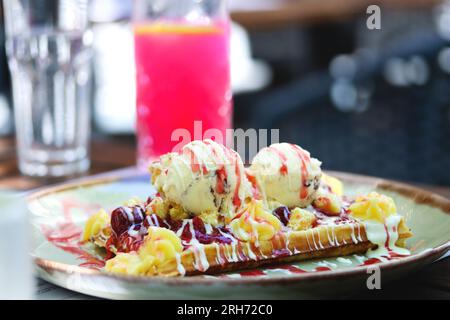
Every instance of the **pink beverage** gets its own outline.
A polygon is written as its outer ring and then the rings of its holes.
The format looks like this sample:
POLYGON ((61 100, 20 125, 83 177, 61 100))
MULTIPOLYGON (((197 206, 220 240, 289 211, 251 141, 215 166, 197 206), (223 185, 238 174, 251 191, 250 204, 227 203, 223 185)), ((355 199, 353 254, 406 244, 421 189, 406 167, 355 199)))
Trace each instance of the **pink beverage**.
POLYGON ((135 26, 135 52, 137 71, 137 118, 138 166, 144 168, 157 157, 196 139, 202 139, 202 136, 194 135, 194 122, 201 120, 201 134, 210 129, 218 129, 225 140, 226 129, 232 126, 232 105, 230 83, 229 48, 229 26, 227 22, 220 22, 206 25, 190 24, 186 22, 174 23, 156 23, 139 24, 135 26), (173 134, 176 129, 185 129, 191 134, 188 138, 173 134))

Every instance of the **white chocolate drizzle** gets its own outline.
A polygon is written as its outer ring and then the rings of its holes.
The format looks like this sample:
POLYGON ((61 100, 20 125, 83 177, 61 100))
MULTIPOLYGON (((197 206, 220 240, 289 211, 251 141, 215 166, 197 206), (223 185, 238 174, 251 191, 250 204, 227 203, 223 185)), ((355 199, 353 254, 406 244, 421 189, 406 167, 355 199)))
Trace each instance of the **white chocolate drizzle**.
POLYGON ((290 250, 289 247, 290 241, 291 231, 288 231, 286 234, 286 246, 288 249, 293 254, 298 254, 302 251, 298 250, 295 246, 293 246, 293 250, 290 250))
POLYGON ((308 244, 309 251, 312 251, 312 248, 308 238, 308 232, 305 232, 305 237, 307 241, 307 246, 308 244))
POLYGON ((378 258, 384 256, 389 258, 390 252, 402 255, 408 255, 410 254, 408 250, 404 248, 397 247, 395 243, 398 239, 398 225, 401 220, 401 216, 397 215, 391 215, 385 219, 385 224, 381 223, 377 221, 369 220, 363 222, 365 226, 366 230, 367 237, 370 242, 377 245, 377 249, 368 251, 367 254, 368 257, 376 257, 378 258))
POLYGON ((332 233, 334 240, 334 244, 335 246, 339 246, 340 244, 338 240, 337 236, 335 232, 334 227, 332 229, 332 233))
MULTIPOLYGON (((291 256, 293 253, 291 249, 289 247, 290 241, 289 237, 290 233, 288 233, 287 235, 286 233, 285 244, 286 250, 288 251, 291 256)), ((295 252, 295 248, 294 246, 294 250, 295 252)))
POLYGON ((221 246, 217 243, 214 243, 216 247, 216 255, 217 255, 216 259, 216 263, 220 265, 223 265, 225 262, 222 257, 221 250, 220 251, 221 246))
POLYGON ((361 236, 361 226, 358 222, 358 238, 357 236, 358 241, 362 242, 363 240, 361 236))
POLYGON ((354 263, 351 260, 343 257, 339 257, 335 260, 338 262, 345 265, 351 265, 354 263))
POLYGON ((202 271, 206 271, 209 267, 209 263, 206 256, 204 248, 204 245, 198 242, 197 238, 195 236, 195 232, 192 220, 188 220, 190 232, 191 232, 191 239, 190 244, 192 247, 194 253, 195 259, 195 263, 194 267, 198 270, 204 272, 202 271))
POLYGON ((324 249, 324 247, 321 242, 320 235, 320 231, 321 230, 317 229, 318 241, 320 249, 324 249))
POLYGON ((355 232, 355 226, 354 224, 350 224, 351 228, 351 238, 353 243, 356 244, 358 243, 358 240, 356 239, 355 232))
MULTIPOLYGON (((327 236, 329 243, 333 246, 335 246, 335 243, 333 235, 331 238, 330 235, 329 228, 326 228, 327 236)), ((334 227, 331 227, 332 231, 333 234, 333 231, 334 227)))
POLYGON ((323 261, 317 262, 316 265, 320 267, 336 268, 338 266, 334 263, 332 263, 328 261, 323 260, 325 261, 323 261))
POLYGON ((234 262, 238 262, 239 260, 239 258, 236 251, 236 246, 237 248, 238 242, 237 244, 236 242, 231 244, 232 254, 232 261, 234 262))
POLYGON ((176 258, 177 268, 178 271, 180 275, 184 276, 186 272, 184 267, 182 263, 181 262, 181 257, 179 253, 177 253, 175 257, 176 258))
POLYGON ((250 242, 247 242, 246 245, 247 247, 248 257, 253 260, 257 260, 257 256, 254 253, 251 248, 251 246, 250 242))
POLYGON ((207 223, 204 224, 205 228, 206 234, 208 234, 208 235, 212 233, 213 230, 211 225, 207 223))

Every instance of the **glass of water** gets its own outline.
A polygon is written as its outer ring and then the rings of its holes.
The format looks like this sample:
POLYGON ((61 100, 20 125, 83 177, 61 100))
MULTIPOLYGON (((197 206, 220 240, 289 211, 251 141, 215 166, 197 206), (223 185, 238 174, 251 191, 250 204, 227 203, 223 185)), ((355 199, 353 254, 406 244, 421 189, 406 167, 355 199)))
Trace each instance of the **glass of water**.
POLYGON ((19 170, 25 175, 47 177, 57 177, 75 175, 86 171, 89 167, 90 107, 90 70, 92 34, 88 28, 88 0, 3 0, 7 40, 6 47, 12 82, 19 170))

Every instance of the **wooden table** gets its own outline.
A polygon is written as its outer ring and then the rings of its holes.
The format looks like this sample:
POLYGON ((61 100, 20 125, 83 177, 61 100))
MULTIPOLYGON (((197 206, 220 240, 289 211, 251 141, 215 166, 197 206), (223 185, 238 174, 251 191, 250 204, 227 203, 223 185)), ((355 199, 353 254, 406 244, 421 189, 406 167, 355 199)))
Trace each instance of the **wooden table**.
POLYGON ((379 0, 375 1, 371 0, 230 0, 230 9, 233 20, 250 29, 264 29, 288 25, 299 24, 307 24, 334 21, 357 15, 361 16, 366 14, 366 10, 369 5, 378 4, 382 10, 409 9, 413 9, 430 7, 441 2, 440 0, 379 0))
MULTIPOLYGON (((450 259, 447 257, 429 266, 423 270, 406 278, 382 286, 382 290, 367 291, 360 294, 354 298, 396 299, 400 298, 409 299, 426 299, 430 298, 437 299, 450 299, 450 259)), ((135 161, 135 148, 133 139, 122 138, 113 139, 97 138, 92 141, 92 167, 90 174, 100 173, 134 165, 135 161)), ((50 184, 56 181, 42 180, 27 178, 20 175, 17 169, 14 140, 11 138, 0 138, 0 188, 5 188, 19 190, 26 190, 50 184)), ((445 187, 425 186, 421 187, 450 198, 450 188, 445 187)))
MULTIPOLYGON (((134 165, 135 163, 135 146, 134 139, 128 138, 116 138, 114 140, 98 137, 91 142, 91 158, 92 164, 88 175, 96 174, 134 165)), ((0 188, 6 188, 18 190, 27 190, 54 183, 60 182, 60 179, 44 180, 25 177, 19 174, 16 158, 15 143, 13 137, 7 138, 0 138, 0 188)))

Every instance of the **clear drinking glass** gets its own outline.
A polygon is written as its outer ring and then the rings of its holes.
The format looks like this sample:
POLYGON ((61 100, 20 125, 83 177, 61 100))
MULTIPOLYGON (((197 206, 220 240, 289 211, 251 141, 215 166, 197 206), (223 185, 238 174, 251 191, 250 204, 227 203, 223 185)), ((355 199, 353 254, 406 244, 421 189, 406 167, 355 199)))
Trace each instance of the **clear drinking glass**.
POLYGON ((230 82, 229 46, 230 23, 225 0, 136 0, 133 17, 136 69, 138 166, 144 168, 155 158, 165 153, 172 151, 191 141, 210 137, 223 144, 228 130, 232 125, 232 98, 230 82))
POLYGON ((88 28, 87 6, 89 0, 3 0, 7 41, 6 48, 12 80, 19 170, 25 175, 53 177, 73 175, 86 171, 89 167, 89 159, 90 113, 89 109, 90 93, 90 67, 92 35, 88 28))

